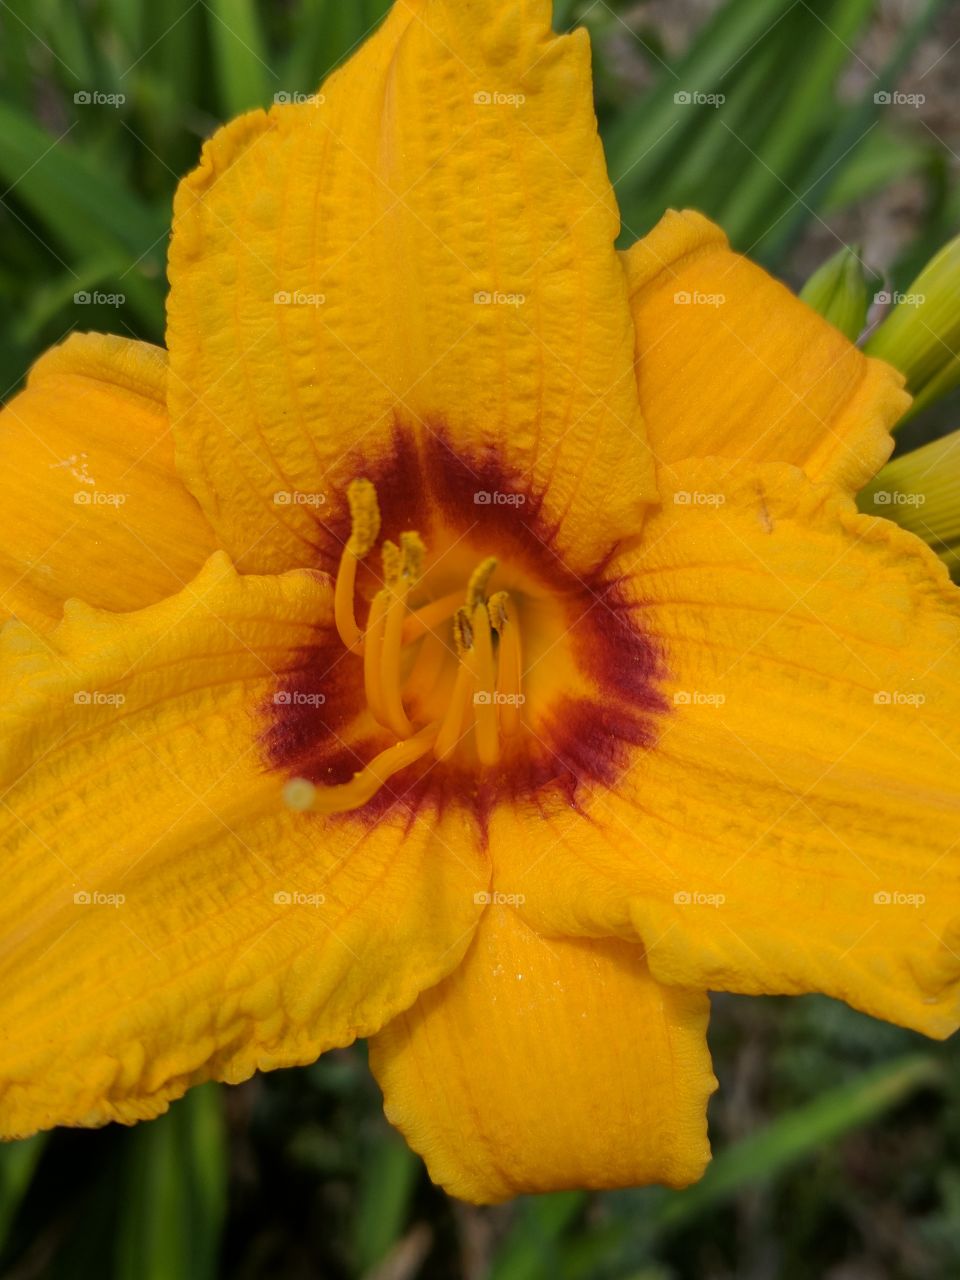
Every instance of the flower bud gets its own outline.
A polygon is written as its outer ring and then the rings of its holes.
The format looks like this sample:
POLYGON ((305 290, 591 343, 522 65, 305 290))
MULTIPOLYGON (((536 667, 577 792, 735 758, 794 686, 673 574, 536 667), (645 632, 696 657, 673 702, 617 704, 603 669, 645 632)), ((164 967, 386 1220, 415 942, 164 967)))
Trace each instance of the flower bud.
POLYGON ((955 576, 960 568, 960 431, 955 431, 915 450, 902 455, 887 464, 858 498, 859 509, 867 514, 885 516, 919 536, 942 558, 955 576))
POLYGON ((879 295, 880 299, 895 304, 865 345, 866 353, 886 360, 907 375, 907 388, 915 398, 910 415, 942 398, 960 384, 960 239, 959 235, 942 248, 923 269, 904 294, 879 295))
POLYGON ((880 280, 867 270, 860 256, 858 247, 846 246, 821 265, 806 282, 799 294, 800 298, 843 333, 852 341, 856 341, 865 326, 867 312, 875 280, 880 280))

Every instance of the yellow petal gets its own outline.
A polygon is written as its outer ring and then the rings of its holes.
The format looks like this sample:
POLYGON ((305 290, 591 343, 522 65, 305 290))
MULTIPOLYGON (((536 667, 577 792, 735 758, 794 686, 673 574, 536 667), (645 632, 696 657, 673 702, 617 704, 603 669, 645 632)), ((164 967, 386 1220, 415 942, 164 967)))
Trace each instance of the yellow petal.
POLYGON ((893 447, 889 431, 909 406, 902 376, 885 363, 867 358, 840 333, 757 265, 730 250, 724 233, 698 213, 669 211, 649 235, 637 242, 623 257, 637 333, 637 374, 641 404, 652 449, 659 461, 667 463, 689 457, 723 456, 744 467, 768 461, 794 463, 814 481, 831 481, 853 494, 881 467, 893 447))
POLYGON ((27 386, 0 414, 0 505, 4 512, 4 535, 0 552, 0 618, 14 615, 33 626, 46 629, 60 619, 64 599, 76 594, 103 608, 131 611, 177 591, 196 571, 214 548, 212 529, 176 474, 166 406, 166 354, 162 349, 112 336, 76 333, 40 358, 31 371, 27 386))
POLYGON ((416 490, 424 471, 442 472, 454 452, 468 480, 463 520, 473 513, 472 491, 523 491, 563 550, 575 544, 583 561, 597 561, 619 535, 634 529, 654 484, 633 378, 633 331, 622 270, 613 247, 619 220, 595 126, 587 33, 552 37, 548 1, 399 0, 378 32, 323 86, 322 99, 248 114, 218 132, 177 194, 170 269, 169 333, 179 464, 228 550, 244 568, 264 570, 327 562, 340 551, 322 528, 343 511, 346 486, 358 473, 416 490))
POLYGON ((960 595, 928 548, 887 521, 862 516, 831 485, 812 486, 796 468, 768 464, 749 475, 731 474, 727 462, 683 462, 661 478, 664 506, 645 526, 642 544, 611 567, 621 583, 617 606, 631 609, 662 656, 661 686, 666 703, 653 744, 633 752, 617 784, 584 789, 578 812, 558 806, 542 815, 535 842, 518 817, 504 811, 490 828, 500 884, 527 899, 524 910, 535 926, 565 933, 632 932, 643 939, 653 977, 679 985, 753 993, 825 992, 873 1015, 941 1037, 957 1029, 960 1013, 960 595))
POLYGON ((275 722, 277 681, 294 677, 318 630, 331 626, 330 584, 301 571, 274 578, 239 578, 219 552, 183 593, 140 612, 113 616, 70 601, 62 625, 42 643, 20 624, 9 623, 2 640, 0 694, 7 725, 1 755, 4 893, 0 901, 0 1133, 16 1137, 57 1124, 90 1125, 152 1117, 193 1083, 211 1077, 237 1082, 259 1069, 310 1062, 322 1051, 374 1031, 459 962, 479 910, 473 898, 487 883, 478 858, 452 819, 429 821, 400 807, 376 824, 355 818, 319 819, 282 809, 283 776, 266 768, 263 734, 275 722))
POLYGON ((529 930, 510 906, 492 905, 487 909, 463 965, 371 1040, 371 1065, 383 1089, 387 1116, 425 1159, 432 1178, 453 1195, 484 1204, 522 1193, 569 1188, 612 1188, 658 1182, 680 1187, 700 1178, 707 1161, 706 1102, 715 1085, 705 1038, 710 1002, 700 993, 660 986, 650 978, 640 948, 614 939, 546 939, 529 930))

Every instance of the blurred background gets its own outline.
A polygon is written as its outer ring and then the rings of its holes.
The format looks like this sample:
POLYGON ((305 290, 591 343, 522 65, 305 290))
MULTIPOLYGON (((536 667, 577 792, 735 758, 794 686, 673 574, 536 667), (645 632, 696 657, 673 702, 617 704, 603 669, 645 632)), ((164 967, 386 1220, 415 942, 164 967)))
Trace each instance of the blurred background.
MULTIPOLYGON (((710 1037, 721 1087, 710 1106, 715 1162, 702 1183, 680 1194, 651 1189, 600 1195, 567 1193, 481 1210, 447 1200, 385 1122, 361 1046, 329 1055, 312 1068, 195 1090, 153 1124, 88 1133, 64 1131, 0 1148, 0 1275, 16 1280, 404 1279, 585 1280, 752 1279, 939 1280, 960 1272, 960 1044, 934 1044, 825 1000, 716 998, 710 1037)), ((667 205, 694 205, 722 223, 734 243, 797 288, 845 243, 855 247, 883 290, 904 290, 930 256, 960 228, 960 5, 940 0, 660 0, 654 3, 555 0, 555 27, 586 26, 593 38, 597 112, 623 216, 623 245, 648 231, 667 205)), ((381 19, 383 0, 0 0, 0 400, 10 397, 36 355, 77 327, 163 341, 166 232, 174 186, 218 123, 284 93, 310 92, 381 19)), ((960 426, 956 392, 905 427, 917 441, 960 426)))

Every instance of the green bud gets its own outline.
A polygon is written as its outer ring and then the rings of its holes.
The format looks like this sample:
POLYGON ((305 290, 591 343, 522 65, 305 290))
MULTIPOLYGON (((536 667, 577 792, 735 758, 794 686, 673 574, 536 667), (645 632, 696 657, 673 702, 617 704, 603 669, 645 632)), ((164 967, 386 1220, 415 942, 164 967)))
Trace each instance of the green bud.
MULTIPOLYGON (((888 298, 896 304, 864 346, 868 354, 886 360, 906 375, 908 389, 916 398, 907 417, 942 398, 960 384, 960 239, 959 235, 942 248, 923 269, 904 294, 893 294, 888 298)), ((878 300, 887 300, 882 293, 878 300)))
POLYGON ((864 513, 887 517, 923 539, 944 561, 955 576, 960 568, 960 431, 955 431, 922 447, 899 456, 885 466, 858 498, 858 506, 864 513))
POLYGON ((880 279, 866 268, 859 255, 859 247, 845 246, 821 265, 807 281, 800 292, 799 297, 843 333, 850 341, 855 341, 864 328, 873 290, 880 279))

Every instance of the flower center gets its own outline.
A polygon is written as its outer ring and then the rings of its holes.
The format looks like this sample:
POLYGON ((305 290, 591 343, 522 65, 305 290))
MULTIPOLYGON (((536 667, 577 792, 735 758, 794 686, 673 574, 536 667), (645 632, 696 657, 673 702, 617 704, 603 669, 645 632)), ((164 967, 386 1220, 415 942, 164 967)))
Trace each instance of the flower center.
POLYGON ((426 548, 417 531, 401 532, 397 543, 386 539, 382 545, 382 586, 373 597, 363 630, 358 624, 355 609, 357 572, 379 538, 381 519, 374 484, 358 478, 347 488, 352 529, 338 566, 334 603, 335 625, 351 660, 361 663, 366 704, 375 721, 399 740, 378 754, 348 782, 320 787, 301 776, 290 780, 284 790, 285 801, 292 809, 329 814, 350 811, 364 806, 394 774, 429 754, 444 762, 472 744, 480 767, 491 768, 499 764, 505 743, 516 736, 522 724, 522 647, 517 609, 507 590, 487 591, 498 565, 493 556, 480 560, 461 588, 414 607, 411 602, 421 583, 426 548), (455 672, 451 685, 448 678, 437 715, 437 692, 452 663, 455 672))

